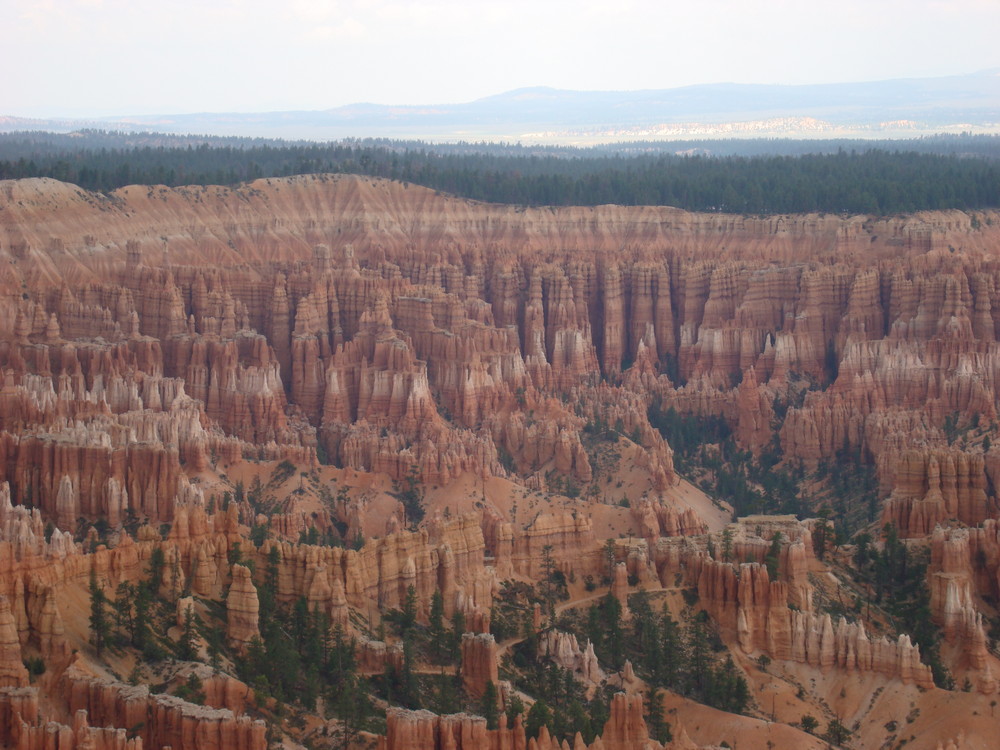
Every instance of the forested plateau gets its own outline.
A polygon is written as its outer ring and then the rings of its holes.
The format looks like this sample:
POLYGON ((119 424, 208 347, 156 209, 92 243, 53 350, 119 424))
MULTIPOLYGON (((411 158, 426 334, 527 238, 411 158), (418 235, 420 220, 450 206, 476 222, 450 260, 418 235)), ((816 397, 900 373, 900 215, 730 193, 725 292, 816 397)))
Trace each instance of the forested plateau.
POLYGON ((483 143, 433 144, 375 139, 320 143, 240 138, 84 131, 70 134, 32 133, 0 133, 0 179, 48 177, 103 192, 133 184, 194 185, 234 185, 264 177, 335 173, 358 174, 413 183, 465 198, 526 206, 662 205, 694 211, 761 215, 779 213, 889 214, 927 210, 1000 208, 1000 135, 933 136, 901 141, 827 140, 722 140, 622 143, 590 148, 546 147, 483 143))

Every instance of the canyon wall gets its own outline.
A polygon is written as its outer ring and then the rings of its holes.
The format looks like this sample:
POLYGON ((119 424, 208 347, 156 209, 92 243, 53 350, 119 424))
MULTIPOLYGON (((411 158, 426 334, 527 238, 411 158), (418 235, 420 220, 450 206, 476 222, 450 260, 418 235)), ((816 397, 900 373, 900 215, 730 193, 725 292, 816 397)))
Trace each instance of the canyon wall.
MULTIPOLYGON (((410 711, 403 709, 390 709, 387 714, 387 733, 379 742, 379 750, 490 750, 504 748, 515 750, 558 750, 564 746, 551 736, 547 728, 542 726, 538 735, 527 740, 520 720, 508 727, 505 715, 497 729, 487 729, 486 720, 481 717, 464 714, 438 716, 428 711, 410 711)), ((577 750, 658 750, 673 748, 697 749, 684 734, 677 744, 669 743, 665 746, 650 738, 644 718, 642 696, 616 693, 611 701, 610 714, 601 734, 588 746, 578 733, 573 746, 577 750)))
POLYGON ((1000 215, 947 212, 892 218, 813 216, 756 218, 692 214, 664 207, 521 209, 442 197, 426 189, 349 175, 264 179, 239 188, 128 187, 104 196, 45 179, 3 183, 0 200, 0 310, 9 327, 0 334, 0 478, 10 482, 17 502, 32 503, 65 529, 79 518, 138 516, 170 522, 179 475, 252 458, 287 458, 307 465, 321 459, 402 480, 413 473, 427 484, 443 484, 466 472, 537 477, 553 472, 585 486, 596 479, 582 428, 600 421, 639 441, 652 492, 664 494, 675 480, 670 449, 649 425, 644 408, 651 397, 684 412, 726 416, 741 444, 759 451, 778 428, 784 454, 812 465, 847 450, 876 464, 887 515, 907 535, 924 535, 943 517, 975 524, 996 511, 996 498, 985 481, 990 452, 975 425, 994 420, 1000 322, 1000 215), (792 404, 780 425, 770 407, 778 396, 792 404))
MULTIPOLYGON (((874 468, 883 523, 893 523, 903 538, 931 537, 931 613, 980 693, 996 690, 982 612, 1000 595, 997 533, 1000 448, 995 448, 1000 360, 1000 212, 944 212, 891 217, 697 215, 659 207, 523 208, 487 205, 370 178, 323 175, 262 180, 237 188, 133 186, 102 196, 47 179, 0 183, 0 723, 5 743, 32 749, 52 745, 138 750, 139 744, 262 748, 264 727, 228 705, 202 709, 90 673, 73 660, 82 609, 64 594, 94 578, 106 591, 143 576, 154 553, 166 560, 160 596, 174 603, 186 586, 196 598, 228 599, 227 640, 240 651, 259 633, 260 587, 274 574, 276 599, 285 605, 302 597, 353 636, 360 613, 400 608, 412 587, 423 622, 435 592, 476 631, 488 631, 489 611, 503 578, 538 579, 549 564, 566 574, 609 577, 624 606, 633 578, 645 586, 687 584, 743 657, 762 654, 828 671, 872 675, 928 690, 934 681, 912 642, 822 614, 813 602, 811 533, 791 519, 745 519, 721 555, 714 510, 680 485, 671 448, 650 422, 648 407, 725 419, 742 450, 783 455, 786 465, 846 474, 874 468), (235 491, 260 462, 292 467, 270 508, 235 491), (62 681, 45 689, 70 696, 59 712, 39 701, 21 658, 41 653, 62 681), (417 529, 414 493, 454 489, 455 514, 432 514, 417 529), (357 542, 357 549, 305 543, 312 532, 357 542), (509 481, 510 503, 487 497, 487 482, 509 481), (778 531, 783 535, 774 576, 764 563, 778 531), (611 570, 601 541, 619 535, 611 570), (346 494, 325 504, 308 500, 339 489, 346 494), (254 547, 247 538, 262 528, 268 539, 254 547), (143 722, 141 737, 121 732, 143 722)), ((529 747, 519 726, 489 730, 477 719, 390 712, 385 747, 529 747)), ((597 747, 649 747, 640 700, 621 697, 597 747)), ((464 684, 476 695, 497 678, 497 645, 482 633, 463 640, 464 684)), ((544 648, 596 681, 602 677, 592 649, 551 634, 544 648)), ((400 661, 399 648, 359 637, 358 663, 372 674, 400 661)), ((532 741, 538 750, 556 746, 544 733, 532 741)))
POLYGON ((698 605, 711 615, 725 641, 738 646, 743 653, 805 664, 827 671, 833 669, 851 673, 875 673, 926 689, 935 687, 931 668, 921 660, 920 652, 906 633, 896 636, 868 634, 862 622, 851 622, 817 610, 813 604, 813 586, 807 577, 814 562, 808 528, 791 517, 747 517, 730 527, 733 563, 723 558, 722 544, 715 542, 715 552, 719 557, 712 557, 703 545, 686 539, 661 539, 653 549, 649 563, 666 587, 678 577, 696 589, 698 605), (784 531, 773 573, 762 562, 777 529, 784 531))

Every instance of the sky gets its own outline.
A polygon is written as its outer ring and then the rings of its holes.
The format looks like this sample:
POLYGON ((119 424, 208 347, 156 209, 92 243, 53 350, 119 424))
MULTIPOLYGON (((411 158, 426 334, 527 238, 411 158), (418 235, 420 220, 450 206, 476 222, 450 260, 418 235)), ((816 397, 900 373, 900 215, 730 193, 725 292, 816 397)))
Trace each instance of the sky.
POLYGON ((639 90, 723 82, 785 84, 824 83, 963 74, 1000 66, 1000 0, 492 0, 161 0, 0 0, 0 46, 6 59, 0 81, 0 114, 27 117, 75 117, 206 112, 251 112, 325 109, 352 103, 425 104, 465 102, 522 87, 541 86, 581 90, 639 90))

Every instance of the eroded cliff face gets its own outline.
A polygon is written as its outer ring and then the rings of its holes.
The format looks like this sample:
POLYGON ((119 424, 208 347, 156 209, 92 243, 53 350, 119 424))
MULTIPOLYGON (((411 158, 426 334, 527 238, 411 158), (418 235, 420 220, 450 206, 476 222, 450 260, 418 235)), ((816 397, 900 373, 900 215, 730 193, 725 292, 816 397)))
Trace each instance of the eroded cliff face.
MULTIPOLYGON (((204 666, 200 681, 205 706, 111 678, 87 643, 87 608, 80 604, 90 580, 111 599, 121 584, 136 584, 152 575, 154 560, 160 559, 158 598, 175 603, 177 628, 184 628, 187 608, 197 608, 194 597, 179 597, 187 585, 200 598, 219 600, 224 590, 225 632, 234 654, 243 655, 260 634, 260 586, 266 585, 272 564, 276 598, 283 602, 306 601, 310 612, 327 617, 354 642, 359 667, 374 673, 403 666, 400 645, 373 641, 356 631, 350 612, 382 612, 401 606, 411 586, 418 598, 419 617, 425 621, 433 594, 441 592, 448 613, 463 612, 469 628, 488 627, 489 606, 498 584, 494 569, 485 565, 485 545, 478 519, 473 515, 432 523, 419 532, 403 531, 370 541, 358 550, 269 541, 257 550, 247 537, 248 528, 239 524, 236 504, 210 515, 196 488, 179 505, 167 539, 147 525, 140 528, 135 539, 123 530, 112 549, 90 540, 82 544, 55 528, 47 541, 39 511, 11 505, 8 484, 0 486, 0 658, 0 742, 32 750, 48 747, 45 738, 58 733, 60 746, 85 748, 196 747, 262 749, 267 746, 264 722, 249 715, 254 692, 241 682, 204 666), (23 665, 28 658, 41 658, 46 676, 37 682, 23 665), (248 565, 228 562, 237 553, 248 565)), ((481 691, 487 681, 498 683, 496 645, 491 634, 468 635, 484 648, 470 650, 463 675, 481 691)))
MULTIPOLYGON (((260 588, 273 574, 275 600, 286 605, 301 599, 356 640, 357 662, 372 675, 403 664, 400 646, 367 638, 375 613, 402 607, 412 589, 421 623, 440 592, 446 617, 465 617, 462 676, 471 695, 498 679, 498 646, 489 635, 490 610, 504 579, 537 581, 550 564, 569 578, 606 576, 625 613, 634 588, 692 587, 745 668, 761 654, 817 676, 859 675, 872 686, 934 687, 929 668, 906 636, 834 618, 814 607, 815 576, 826 574, 813 553, 810 528, 787 518, 749 520, 729 540, 728 560, 706 550, 709 530, 718 551, 726 515, 681 486, 670 447, 646 416, 652 400, 681 413, 724 417, 740 447, 758 454, 772 447, 807 470, 853 455, 876 468, 883 520, 910 539, 932 535, 931 612, 946 634, 945 657, 985 697, 997 690, 984 616, 999 593, 996 528, 1000 456, 992 446, 1000 369, 1000 213, 927 213, 894 219, 696 215, 665 208, 516 209, 447 198, 424 189, 359 177, 317 176, 258 181, 237 189, 129 187, 104 197, 46 179, 0 183, 0 721, 3 742, 40 749, 46 732, 59 734, 59 747, 138 748, 140 742, 179 747, 195 732, 211 747, 263 747, 263 728, 236 705, 202 709, 87 672, 72 656, 86 646, 69 593, 84 590, 92 570, 105 591, 141 577, 154 554, 166 561, 158 594, 173 606, 182 593, 227 603, 227 637, 235 651, 247 651, 259 631, 260 588), (60 680, 31 687, 23 658, 42 654, 60 680), (764 564, 776 531, 782 534, 775 579, 764 564), (358 549, 305 543, 326 534, 358 549), (414 500, 432 512, 414 532, 414 500), (71 698, 58 706, 37 699, 39 691, 71 698), (610 563, 602 543, 619 536, 610 563), (141 720, 147 728, 141 738, 125 732, 141 720), (252 546, 251 529, 271 538, 252 546)), ((389 713, 387 747, 526 747, 521 727, 486 730, 477 718, 389 713)), ((611 721, 591 747, 652 747, 634 695, 615 699, 611 721)), ((607 679, 591 648, 548 630, 545 651, 592 683, 607 679)), ((538 750, 558 743, 540 734, 538 750)))
POLYGON ((247 458, 323 459, 401 480, 412 472, 428 484, 444 484, 464 473, 562 476, 586 485, 595 471, 580 433, 585 424, 603 421, 640 440, 653 492, 663 492, 674 479, 670 450, 649 426, 644 409, 652 395, 682 411, 726 416, 742 445, 759 451, 776 429, 770 404, 811 383, 815 387, 779 426, 783 453, 812 464, 842 451, 860 451, 876 463, 883 492, 894 495, 885 515, 907 534, 923 535, 948 516, 974 525, 995 511, 996 498, 985 490, 986 466, 973 439, 943 458, 945 417, 956 414, 957 426, 995 418, 994 377, 1000 266, 992 255, 1000 234, 1000 217, 952 212, 883 220, 810 216, 761 219, 697 215, 665 208, 517 209, 445 198, 420 188, 343 175, 261 180, 238 189, 130 187, 102 197, 48 179, 4 183, 0 234, 7 329, 0 352, 4 374, 1 478, 65 527, 81 516, 117 518, 126 511, 169 522, 178 474, 247 458))
POLYGON ((744 654, 764 655, 777 660, 854 673, 876 673, 925 689, 934 688, 933 674, 908 636, 868 635, 863 622, 835 619, 815 606, 813 600, 817 586, 808 579, 822 568, 813 553, 809 528, 789 517, 746 517, 728 529, 730 552, 723 552, 720 545, 715 545, 715 557, 702 547, 680 539, 660 539, 647 563, 665 586, 678 577, 688 582, 697 591, 699 606, 709 613, 727 642, 737 644, 744 654), (782 531, 782 541, 771 572, 764 563, 775 531, 782 531))
MULTIPOLYGON (((427 711, 412 711, 393 709, 387 713, 387 734, 379 745, 380 750, 443 750, 450 747, 459 750, 479 750, 483 748, 506 747, 515 750, 530 748, 538 750, 558 750, 562 747, 543 724, 537 737, 527 738, 520 720, 508 727, 505 716, 501 727, 488 730, 486 720, 481 717, 464 714, 439 716, 427 711)), ((643 701, 641 696, 617 693, 611 701, 609 718, 603 728, 603 732, 589 746, 578 733, 574 743, 575 750, 631 750, 641 748, 652 750, 667 750, 671 748, 697 750, 697 746, 684 734, 677 742, 664 745, 650 738, 643 715, 643 701)))

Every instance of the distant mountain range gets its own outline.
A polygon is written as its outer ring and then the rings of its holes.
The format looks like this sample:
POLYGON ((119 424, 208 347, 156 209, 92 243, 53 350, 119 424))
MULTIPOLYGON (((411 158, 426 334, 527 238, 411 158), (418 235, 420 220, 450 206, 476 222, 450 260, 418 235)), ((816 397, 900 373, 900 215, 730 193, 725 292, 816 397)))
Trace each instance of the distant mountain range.
POLYGON ((730 137, 907 137, 936 132, 1000 132, 1000 68, 968 75, 815 85, 710 84, 660 90, 626 91, 569 91, 542 87, 521 89, 460 104, 397 106, 362 103, 325 110, 252 113, 208 113, 110 117, 92 120, 0 118, 0 131, 45 130, 60 132, 92 128, 316 140, 332 140, 353 137, 378 137, 440 141, 473 140, 514 140, 543 143, 567 142, 581 144, 633 139, 730 137))

